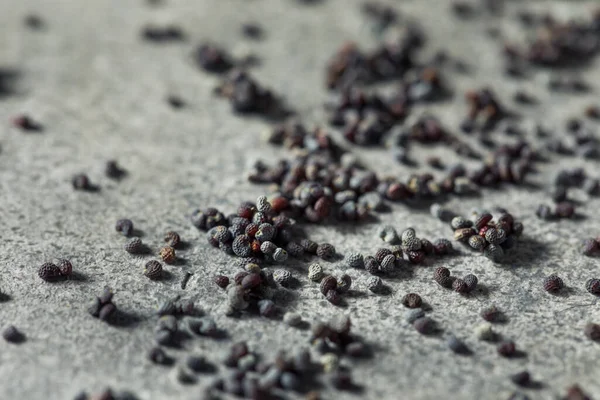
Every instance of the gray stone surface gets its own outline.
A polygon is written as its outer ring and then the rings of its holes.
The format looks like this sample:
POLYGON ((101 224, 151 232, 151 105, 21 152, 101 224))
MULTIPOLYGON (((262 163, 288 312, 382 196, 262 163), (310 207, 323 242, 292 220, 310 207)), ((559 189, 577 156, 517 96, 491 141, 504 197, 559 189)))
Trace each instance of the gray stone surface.
MULTIPOLYGON (((16 95, 0 99, 0 226, 0 288, 12 297, 0 306, 0 325, 15 324, 28 338, 18 346, 0 340, 0 399, 70 399, 81 390, 96 392, 106 386, 134 391, 141 399, 198 399, 209 379, 201 376, 199 384, 184 386, 175 381, 171 370, 151 365, 145 356, 151 346, 158 302, 177 295, 195 300, 235 341, 246 340, 253 349, 271 356, 275 350, 308 344, 309 332, 258 317, 226 318, 221 305, 227 295, 210 281, 213 274, 237 272, 229 257, 208 246, 203 236, 184 217, 195 206, 216 206, 231 213, 241 200, 254 199, 266 189, 246 182, 245 176, 252 161, 283 156, 287 151, 268 146, 259 139, 270 124, 259 119, 232 117, 229 104, 210 95, 219 78, 198 71, 189 56, 195 45, 207 38, 241 54, 251 50, 263 60, 254 75, 283 95, 306 123, 325 125, 322 105, 329 95, 323 88, 323 67, 333 52, 348 38, 371 47, 376 41, 355 0, 330 0, 314 6, 300 6, 290 0, 172 0, 159 7, 149 7, 141 1, 77 1, 5 0, 0 7, 0 66, 18 68, 21 72, 16 95), (143 239, 156 251, 166 230, 175 229, 189 242, 184 265, 167 267, 173 279, 154 283, 141 275, 146 258, 136 259, 122 251, 124 239, 114 232, 114 221, 129 216, 144 233, 143 239), (86 314, 87 303, 107 285, 115 290, 114 302, 137 321, 125 326, 110 326, 86 314), (190 35, 187 43, 158 45, 140 41, 140 27, 149 22, 178 24, 190 35), (42 282, 36 275, 38 265, 55 257, 70 257, 80 279, 52 284, 42 282), (47 127, 41 134, 23 134, 6 123, 17 113, 28 112, 47 127), (97 193, 74 192, 69 184, 72 174, 85 171, 103 189, 97 193), (248 21, 260 21, 266 32, 265 41, 249 42, 240 38, 239 25, 248 21), (131 174, 118 184, 103 177, 103 162, 115 157, 131 174), (33 11, 47 22, 47 30, 34 33, 23 26, 22 17, 33 11), (163 101, 169 93, 180 94, 190 106, 174 112, 163 101), (178 286, 184 270, 194 273, 185 291, 178 286)), ((507 376, 527 368, 544 388, 525 391, 533 399, 553 399, 577 382, 593 397, 600 397, 598 347, 583 336, 584 323, 600 320, 597 300, 583 290, 586 279, 600 274, 597 260, 581 256, 576 249, 580 238, 598 235, 597 200, 576 192, 585 219, 543 224, 533 215, 539 201, 550 201, 541 189, 559 167, 586 166, 596 174, 597 164, 572 158, 554 158, 531 178, 531 188, 484 192, 482 198, 451 199, 446 206, 467 215, 473 207, 504 206, 525 224, 524 239, 508 263, 497 267, 484 258, 462 250, 459 256, 432 262, 399 279, 386 280, 393 293, 385 297, 365 291, 366 272, 349 271, 363 295, 349 299, 347 308, 340 310, 328 304, 304 274, 309 262, 289 264, 303 285, 290 296, 289 308, 310 323, 343 312, 351 314, 354 330, 375 346, 376 358, 356 363, 352 374, 365 391, 357 395, 324 390, 325 398, 408 399, 505 399, 516 389, 507 376), (423 338, 404 322, 403 295, 409 291, 420 293, 444 331, 465 340, 474 353, 470 358, 453 355, 442 338, 423 338), (494 346, 477 340, 473 330, 481 321, 478 310, 493 303, 505 310, 511 321, 495 329, 515 342, 528 356, 512 361, 497 356, 494 346), (475 273, 487 290, 465 298, 432 283, 432 269, 445 264, 456 275, 475 273), (551 296, 542 291, 541 278, 555 271, 570 289, 562 296, 551 296)), ((537 72, 525 80, 506 80, 501 76, 500 41, 485 36, 485 29, 495 25, 509 39, 523 37, 513 18, 521 2, 507 3, 504 18, 482 16, 468 23, 452 18, 447 1, 392 2, 405 20, 416 19, 427 29, 429 53, 442 48, 467 62, 469 73, 448 72, 456 94, 450 102, 420 110, 434 113, 454 131, 466 109, 462 96, 463 90, 491 85, 502 100, 523 115, 523 122, 542 121, 560 134, 565 118, 579 114, 582 106, 597 98, 597 91, 581 96, 549 94, 543 83, 547 73, 537 72), (518 107, 511 102, 512 92, 523 86, 541 100, 538 106, 518 107)), ((383 244, 377 237, 377 223, 357 226, 313 226, 306 229, 314 240, 331 242, 343 253, 351 251, 370 253, 383 244)), ((424 211, 398 204, 380 218, 400 229, 413 225, 424 238, 451 237, 450 229, 424 211)), ((411 171, 394 163, 388 150, 355 148, 357 154, 379 174, 407 176, 411 171)), ((217 361, 229 342, 199 338, 170 353, 181 363, 192 349, 217 361)), ((553 11, 561 18, 586 15, 594 2, 527 2, 527 8, 553 11)), ((582 73, 596 89, 598 73, 595 64, 582 73)), ((439 147, 416 152, 455 157, 439 147)), ((335 264, 323 263, 327 271, 334 271, 335 264)))

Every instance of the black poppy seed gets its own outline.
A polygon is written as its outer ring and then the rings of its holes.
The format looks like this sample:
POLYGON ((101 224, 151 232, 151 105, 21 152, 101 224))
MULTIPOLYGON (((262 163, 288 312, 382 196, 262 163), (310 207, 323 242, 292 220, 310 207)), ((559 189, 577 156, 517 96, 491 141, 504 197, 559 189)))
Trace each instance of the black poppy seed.
POLYGON ((368 256, 364 258, 364 261, 365 269, 368 273, 372 274, 376 274, 379 272, 380 266, 376 259, 372 256, 368 256))
POLYGON ((407 254, 410 262, 413 264, 419 264, 424 261, 425 256, 425 252, 421 251, 409 251, 407 254))
POLYGON ((345 274, 342 274, 337 280, 337 291, 340 293, 346 293, 351 288, 352 284, 352 279, 349 275, 345 274))
POLYGON ((288 259, 288 255, 287 251, 281 248, 277 248, 274 252, 272 256, 273 260, 278 263, 282 263, 284 262, 288 259))
POLYGON ((490 244, 484 250, 484 256, 494 262, 500 262, 502 259, 504 255, 504 251, 503 251, 502 247, 496 245, 490 244))
POLYGON ((266 196, 259 196, 257 199, 256 204, 256 208, 258 212, 265 213, 269 213, 271 210, 271 205, 268 200, 266 196))
POLYGON ((421 334, 426 335, 430 334, 434 332, 436 327, 435 321, 428 317, 417 318, 413 323, 413 327, 421 334))
POLYGON ((272 240, 276 233, 276 228, 272 225, 268 223, 264 223, 259 226, 259 228, 255 234, 255 238, 261 242, 269 241, 272 240))
POLYGON ((337 281, 334 276, 328 275, 323 278, 320 283, 320 290, 323 295, 325 295, 331 290, 335 290, 337 287, 337 281))
POLYGON ((120 233, 125 236, 129 236, 133 233, 134 227, 134 226, 131 220, 127 219, 120 219, 116 222, 115 227, 116 231, 120 233))
POLYGON ((485 239, 479 235, 474 235, 469 237, 468 242, 469 246, 475 250, 479 251, 483 251, 487 244, 485 239))
POLYGON ((104 305, 100 308, 100 310, 98 316, 99 320, 107 321, 116 311, 116 307, 113 303, 109 303, 104 305))
POLYGON ((260 285, 262 282, 260 275, 258 274, 252 273, 254 274, 249 274, 242 279, 241 284, 242 288, 248 290, 246 289, 251 289, 256 287, 260 285))
POLYGON ((468 293, 474 290, 477 286, 478 282, 478 278, 473 274, 467 274, 467 275, 463 277, 463 280, 467 286, 468 293))
POLYGON ((368 290, 375 293, 379 292, 383 287, 383 282, 381 278, 377 276, 372 276, 367 279, 366 284, 368 290))
POLYGON ((375 258, 378 263, 381 263, 385 257, 392 254, 392 251, 388 250, 390 249, 383 248, 381 248, 376 251, 375 258))
POLYGON ((254 238, 257 232, 258 232, 259 226, 258 224, 252 222, 246 226, 245 233, 248 237, 253 238, 254 238))
POLYGON ((402 304, 407 307, 410 308, 419 308, 422 304, 422 300, 420 296, 418 294, 414 293, 409 293, 404 296, 402 300, 402 304))
POLYGON ((117 180, 123 178, 126 174, 127 176, 127 171, 120 166, 116 160, 110 160, 106 162, 105 167, 105 175, 110 178, 113 179, 117 180))
POLYGON ((435 281, 439 283, 440 283, 441 279, 450 277, 450 272, 448 268, 444 267, 437 267, 434 272, 433 276, 435 281))
POLYGON ((273 242, 269 241, 265 241, 261 244, 260 249, 263 254, 269 255, 272 255, 277 249, 277 247, 273 242))
POLYGON ((573 203, 568 201, 564 201, 557 204, 555 208, 555 214, 560 218, 571 218, 575 213, 575 207, 573 203))
POLYGON ((163 239, 166 244, 171 247, 176 248, 180 245, 181 241, 180 235, 177 232, 173 231, 167 231, 163 239))
POLYGON ((149 351, 148 355, 148 359, 154 363, 160 365, 164 365, 168 364, 169 360, 169 358, 165 352, 159 347, 154 347, 149 351))
POLYGON ((452 284, 452 287, 454 291, 461 294, 465 294, 469 292, 468 286, 466 282, 464 280, 460 279, 455 279, 452 284))
POLYGON ((449 254, 453 251, 453 247, 451 242, 450 241, 446 239, 440 238, 441 239, 437 239, 433 242, 436 254, 439 255, 445 255, 449 254))
POLYGON ((510 378, 512 382, 519 386, 526 387, 530 385, 531 383, 531 377, 529 372, 527 371, 522 371, 510 376, 510 378))
POLYGON ((407 239, 402 241, 402 248, 404 252, 416 251, 420 250, 422 245, 420 239, 416 237, 408 237, 407 239))
POLYGON ((182 278, 180 285, 181 289, 185 290, 188 283, 192 275, 191 273, 187 272, 185 272, 182 278))
POLYGON ((447 339, 447 344, 451 351, 452 351, 457 354, 464 355, 466 355, 470 353, 470 351, 466 344, 455 336, 454 335, 450 335, 447 339))
POLYGON ((512 341, 504 341, 499 344, 497 348, 497 352, 502 356, 509 358, 515 356, 516 354, 516 346, 514 342, 512 341))
POLYGON ((155 260, 150 260, 152 261, 148 261, 145 265, 144 275, 150 279, 153 280, 157 280, 161 278, 163 272, 163 268, 161 263, 155 260))
POLYGON ((594 239, 593 238, 589 238, 584 241, 581 250, 584 255, 590 256, 595 254, 598 252, 599 248, 598 242, 594 239))
POLYGON ((76 174, 72 179, 72 185, 75 190, 88 190, 92 189, 92 186, 90 181, 86 174, 76 174))
POLYGON ((492 220, 493 216, 489 213, 484 213, 476 217, 474 224, 474 225, 477 230, 481 229, 484 225, 485 226, 492 220))
POLYGON ((584 332, 585 336, 594 341, 600 341, 600 325, 595 323, 587 323, 584 328, 584 332))
POLYGON ((341 297, 339 293, 335 290, 329 290, 326 294, 325 296, 327 300, 328 301, 332 304, 335 305, 339 305, 341 302, 341 297))
POLYGON ((354 253, 349 253, 346 257, 347 262, 350 267, 353 268, 360 268, 364 267, 364 258, 362 254, 353 252, 354 253))
POLYGON ((505 241, 507 236, 505 231, 503 229, 499 228, 498 229, 494 228, 491 228, 486 231, 485 235, 485 239, 491 244, 498 245, 504 242, 505 241))
POLYGON ((72 264, 69 260, 65 259, 59 259, 57 265, 60 271, 60 275, 64 277, 69 277, 72 273, 72 268, 73 270, 72 264))
POLYGON ((395 228, 389 225, 385 225, 385 226, 380 227, 377 234, 379 238, 387 243, 394 244, 398 242, 400 240, 397 233, 395 228))
POLYGON ((595 295, 600 295, 600 280, 598 279, 592 278, 594 279, 589 279, 586 283, 585 287, 588 292, 595 295))
POLYGON ((301 239, 300 244, 308 254, 315 254, 317 253, 318 245, 317 243, 309 239, 301 239))
POLYGON ((13 325, 9 325, 9 326, 5 328, 2 332, 2 336, 7 342, 14 343, 20 343, 24 341, 25 340, 25 336, 13 325))
POLYGON ((429 240, 425 239, 420 239, 421 243, 421 250, 427 255, 431 255, 435 253, 435 248, 434 246, 429 240))
POLYGON ((229 242, 231 241, 232 237, 231 233, 227 227, 223 225, 219 225, 212 228, 211 228, 209 232, 212 232, 213 237, 220 243, 224 243, 229 242))
POLYGON ((61 277, 61 271, 59 267, 54 264, 50 263, 44 263, 39 267, 38 272, 38 276, 43 280, 48 282, 55 281, 61 277))
POLYGON ((141 239, 137 237, 136 237, 129 239, 124 246, 125 251, 131 254, 138 254, 142 253, 145 249, 141 239))
POLYGON ((481 311, 480 314, 483 319, 489 322, 500 322, 504 319, 502 311, 500 311, 496 306, 492 306, 487 308, 486 308, 481 311))
POLYGON ((268 223, 269 219, 267 215, 267 214, 261 212, 257 212, 253 215, 252 222, 258 225, 260 225, 264 223, 268 223))
POLYGON ((298 258, 302 257, 304 255, 304 251, 303 247, 299 244, 295 242, 289 242, 286 246, 286 250, 289 255, 293 257, 298 258))
POLYGON ((396 258, 394 255, 390 254, 385 257, 384 258, 380 264, 380 271, 387 273, 393 272, 395 268, 396 258))
POLYGON ((544 278, 543 283, 543 287, 545 291, 550 292, 556 292, 563 288, 564 284, 561 278, 559 278, 556 274, 552 274, 544 278))
POLYGON ((252 249, 250 243, 251 241, 249 235, 239 235, 233 240, 232 247, 234 254, 240 257, 249 257, 252 253, 252 249))
POLYGON ((472 228, 460 228, 455 230, 454 235, 454 239, 457 241, 465 242, 469 240, 470 238, 476 234, 476 231, 472 228))
POLYGON ((317 250, 317 256, 322 259, 326 260, 330 260, 335 256, 336 252, 335 247, 332 245, 328 243, 323 243, 318 245, 317 250))

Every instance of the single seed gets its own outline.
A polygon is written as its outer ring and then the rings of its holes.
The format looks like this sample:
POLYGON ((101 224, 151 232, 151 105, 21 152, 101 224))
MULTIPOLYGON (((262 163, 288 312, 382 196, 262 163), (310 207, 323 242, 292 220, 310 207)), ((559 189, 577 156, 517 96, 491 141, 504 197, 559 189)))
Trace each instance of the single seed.
POLYGON ((396 258, 394 255, 390 254, 385 257, 384 258, 380 264, 380 270, 385 273, 389 273, 394 271, 395 267, 396 258))
POLYGON ((595 295, 600 295, 600 280, 598 279, 592 278, 594 279, 589 279, 586 283, 585 287, 588 292, 595 295))
POLYGON ((135 237, 128 240, 124 247, 125 251, 126 251, 131 254, 139 254, 143 252, 144 250, 144 246, 141 239, 137 237, 135 237))
POLYGON ((475 328, 475 333, 478 339, 486 341, 494 341, 496 338, 496 334, 493 330, 491 324, 487 323, 482 323, 475 328))
POLYGON ((362 254, 358 253, 349 253, 346 258, 347 260, 348 265, 353 268, 360 268, 364 267, 364 259, 362 254))
POLYGON ((309 266, 308 271, 308 278, 313 281, 318 282, 322 279, 323 275, 323 268, 318 264, 313 264, 309 266))
POLYGON ((420 296, 418 294, 414 293, 410 293, 404 296, 402 301, 403 305, 409 308, 417 308, 421 306, 422 304, 422 300, 420 296))
POLYGON ((266 223, 262 223, 264 224, 259 225, 259 229, 256 232, 254 236, 258 240, 262 243, 263 242, 272 240, 276 233, 276 229, 273 225, 266 223))
POLYGON ((475 230, 471 228, 461 228, 454 231, 454 240, 464 242, 470 240, 471 237, 476 234, 475 230))
POLYGON ((486 240, 482 237, 478 235, 474 235, 469 237, 468 242, 469 246, 474 249, 478 251, 483 251, 486 245, 487 245, 486 240))
POLYGON ((323 295, 325 295, 331 290, 335 290, 337 287, 337 281, 334 276, 328 275, 321 280, 320 286, 320 290, 323 295))
POLYGON ((293 257, 298 258, 302 257, 304 254, 304 249, 298 243, 294 242, 290 242, 286 245, 286 249, 287 253, 293 257))
POLYGON ((222 275, 219 275, 215 276, 214 280, 217 285, 223 289, 225 289, 229 284, 229 278, 226 276, 222 275))
POLYGON ((337 291, 335 290, 329 290, 326 294, 325 296, 328 301, 332 304, 335 305, 339 305, 341 301, 341 297, 337 291))
POLYGON ((161 278, 162 276, 163 268, 161 263, 155 260, 150 260, 152 261, 148 261, 145 265, 144 275, 149 278, 153 280, 157 280, 161 278))
POLYGON ((285 262, 288 258, 288 254, 285 250, 281 248, 277 248, 274 252, 272 257, 275 262, 281 263, 285 262))
POLYGON ((273 279, 279 284, 283 286, 286 286, 290 284, 293 278, 290 272, 286 270, 280 269, 277 270, 273 272, 273 279))
POLYGON ((512 341, 503 341, 503 342, 499 344, 497 348, 497 352, 501 355, 508 358, 512 357, 516 355, 516 346, 514 342, 512 341))
POLYGON ((467 284, 464 280, 460 279, 455 279, 452 284, 452 287, 454 291, 461 294, 465 294, 469 292, 467 284))
POLYGON ((500 310, 495 306, 492 306, 481 310, 480 314, 483 319, 489 322, 502 322, 504 319, 502 311, 500 310))
POLYGON ((337 279, 337 291, 340 293, 346 293, 351 287, 352 283, 352 279, 349 275, 345 274, 344 274, 337 279))
POLYGON ((7 326, 2 332, 2 335, 4 339, 8 342, 13 343, 19 343, 24 341, 25 340, 25 336, 14 326, 12 325, 7 326))
POLYGON ((242 288, 246 290, 251 289, 252 289, 259 286, 262 282, 260 275, 255 273, 251 273, 246 276, 242 279, 241 284, 242 288))
POLYGON ((335 247, 332 245, 328 243, 323 243, 318 245, 317 250, 317 256, 322 259, 326 260, 330 260, 335 256, 336 252, 335 247))
POLYGON ((168 364, 169 360, 169 359, 165 352, 159 347, 153 347, 148 354, 148 358, 155 364, 164 365, 168 364))
POLYGON ((165 247, 164 247, 160 250, 159 254, 163 261, 168 264, 172 264, 176 259, 175 251, 173 247, 167 246, 165 247))
POLYGON ((245 233, 249 238, 253 239, 258 231, 259 229, 259 225, 255 223, 252 222, 246 226, 245 233))
POLYGON ((582 253, 587 256, 589 256, 593 255, 597 253, 599 249, 598 243, 595 239, 591 238, 585 240, 582 247, 582 253))
POLYGON ((436 326, 435 321, 428 317, 417 318, 413 323, 413 326, 419 333, 424 335, 428 335, 434 332, 436 328, 436 326))
POLYGON ((515 374, 510 377, 511 381, 517 385, 519 386, 526 387, 530 385, 531 383, 531 378, 529 372, 525 371, 521 371, 521 372, 515 374))
POLYGON ((402 248, 404 252, 416 251, 420 250, 422 245, 420 239, 416 237, 408 237, 407 239, 402 241, 402 248))
POLYGON ((551 220, 555 215, 550 208, 550 207, 544 204, 540 204, 536 210, 536 216, 541 219, 544 220, 551 220))
POLYGON ((504 256, 504 252, 501 247, 496 245, 490 244, 484 250, 484 256, 494 262, 500 262, 504 256))
POLYGON ((58 261, 58 265, 57 265, 60 271, 60 275, 64 277, 70 276, 72 273, 72 265, 70 261, 66 259, 59 259, 58 261))
POLYGON ((292 312, 286 312, 283 317, 283 322, 290 326, 295 327, 296 327, 302 324, 302 318, 299 314, 292 312))
POLYGON ((485 239, 491 244, 495 245, 499 245, 500 244, 506 240, 506 233, 503 229, 499 229, 491 228, 486 231, 485 235, 485 239))
POLYGON ((127 219, 121 219, 116 222, 115 227, 116 231, 120 233, 125 236, 129 236, 133 233, 134 229, 134 226, 131 220, 127 219))
POLYGON ((410 238, 416 238, 416 233, 414 229, 412 228, 407 228, 407 229, 403 231, 401 235, 401 239, 402 243, 406 242, 410 238))
POLYGON ((271 205, 268 201, 266 196, 259 196, 257 199, 256 203, 256 207, 259 212, 263 213, 267 213, 272 210, 271 209, 271 205))
POLYGON ((591 323, 587 323, 584 328, 584 334, 590 339, 594 341, 600 341, 600 326, 599 324, 591 323))
POLYGON ((561 278, 560 278, 555 274, 553 274, 543 279, 543 287, 545 291, 550 292, 556 292, 563 288, 564 284, 561 278))
POLYGON ((263 254, 270 255, 274 253, 277 249, 277 247, 273 242, 269 241, 264 241, 261 245, 260 249, 263 254))
POLYGON ((376 251, 375 258, 378 263, 381 263, 385 257, 392 254, 392 253, 389 249, 383 248, 381 248, 376 251))
POLYGON ((452 229, 456 230, 457 229, 470 228, 473 226, 473 222, 460 216, 457 216, 452 219, 451 224, 452 229))
POLYGON ((373 274, 375 274, 379 272, 380 266, 376 259, 375 258, 371 256, 367 256, 364 260, 365 268, 368 273, 373 274))
POLYGON ((54 264, 50 263, 44 263, 39 267, 38 272, 38 276, 45 281, 49 282, 52 281, 56 281, 61 275, 61 271, 59 267, 54 264))
POLYGON ((79 175, 75 175, 72 179, 72 184, 74 189, 77 190, 88 190, 92 189, 92 186, 88 177, 84 174, 77 174, 79 175))
POLYGON ((259 274, 261 271, 260 265, 252 263, 249 263, 244 266, 245 271, 251 274, 259 274))
POLYGON ((457 354, 466 355, 470 353, 470 351, 466 344, 455 336, 454 335, 450 335, 447 340, 447 344, 448 346, 451 350, 452 351, 457 354))
POLYGON ((468 292, 472 291, 476 288, 478 283, 478 279, 475 275, 471 274, 467 274, 464 278, 463 276, 463 281, 466 283, 468 292))
POLYGON ((240 271, 236 272, 233 278, 235 284, 240 285, 241 285, 242 281, 245 277, 249 275, 249 273, 248 272, 244 270, 245 271, 240 271))
POLYGON ((168 246, 175 248, 177 248, 181 242, 181 240, 180 236, 177 232, 173 231, 169 231, 165 234, 164 238, 164 242, 166 242, 168 246))
POLYGON ((185 290, 188 283, 192 275, 191 273, 187 272, 184 273, 180 286, 182 290, 183 289, 185 290))
POLYGON ((573 203, 567 201, 563 201, 565 202, 558 203, 555 208, 555 214, 560 218, 571 218, 575 213, 575 207, 573 203))
POLYGON ((378 236, 379 238, 387 243, 394 244, 398 242, 399 238, 395 228, 389 225, 385 225, 385 226, 380 227, 378 231, 378 236))
POLYGON ((485 226, 492 220, 493 216, 489 213, 483 213, 476 218, 474 222, 474 225, 477 230, 479 230, 485 226))
POLYGON ((311 240, 307 239, 300 240, 300 244, 308 254, 315 254, 317 253, 318 245, 317 243, 311 240))
POLYGON ((233 240, 232 247, 234 254, 240 257, 249 257, 252 253, 250 242, 250 237, 247 235, 239 235, 233 240))
POLYGON ((440 238, 441 239, 437 239, 433 242, 436 254, 439 255, 445 255, 449 254, 453 251, 453 247, 451 242, 450 241, 446 239, 440 238))
POLYGON ((450 288, 452 285, 452 280, 450 277, 450 272, 447 268, 443 267, 438 267, 434 272, 433 278, 439 285, 446 288, 450 288))

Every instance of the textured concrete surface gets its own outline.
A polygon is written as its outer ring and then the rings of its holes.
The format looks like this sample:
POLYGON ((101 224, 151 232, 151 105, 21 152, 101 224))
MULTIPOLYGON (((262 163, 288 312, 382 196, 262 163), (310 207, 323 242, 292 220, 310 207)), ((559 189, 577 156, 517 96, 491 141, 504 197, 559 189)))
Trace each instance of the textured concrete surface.
MULTIPOLYGON (((206 38, 240 54, 251 50, 263 61, 253 74, 279 93, 307 124, 325 124, 322 106, 329 96, 323 87, 325 63, 343 41, 350 39, 371 47, 376 41, 355 0, 330 0, 314 6, 298 5, 290 0, 171 0, 156 8, 139 1, 4 0, 0 17, 0 66, 21 71, 15 94, 0 99, 0 226, 0 288, 12 298, 0 305, 0 325, 15 324, 28 338, 19 346, 0 341, 0 399, 69 399, 82 389, 94 392, 106 386, 133 391, 141 399, 198 399, 209 379, 185 387, 174 380, 170 369, 152 366, 145 356, 153 341, 154 309, 159 301, 179 295, 195 300, 235 340, 247 340, 252 348, 269 356, 277 349, 308 344, 309 332, 255 317, 226 318, 221 305, 226 295, 210 281, 217 272, 233 274, 232 259, 207 245, 203 236, 184 219, 192 207, 216 206, 231 213, 241 200, 254 199, 266 190, 244 179, 252 161, 284 156, 286 151, 268 146, 259 139, 269 123, 256 118, 233 117, 228 103, 210 94, 219 79, 197 70, 189 56, 195 45, 206 38), (143 239, 157 250, 165 230, 176 229, 189 244, 183 265, 168 267, 173 279, 153 283, 141 274, 146 258, 134 259, 122 251, 123 238, 114 232, 114 220, 128 216, 144 234, 143 239), (115 290, 115 304, 135 319, 130 325, 110 326, 88 316, 85 305, 107 285, 115 290), (188 42, 158 45, 141 41, 140 28, 147 23, 178 23, 188 34, 188 42), (55 257, 70 257, 80 279, 53 284, 44 283, 36 275, 38 265, 55 257), (43 133, 25 134, 9 126, 10 117, 26 111, 46 126, 43 133), (102 189, 97 194, 72 191, 71 175, 85 171, 102 189), (106 159, 117 159, 130 173, 120 184, 105 179, 102 169, 106 159), (240 38, 240 23, 257 20, 267 32, 264 41, 252 42, 240 38), (34 11, 48 23, 45 30, 34 32, 23 27, 23 16, 34 11), (163 101, 170 93, 181 95, 190 105, 176 112, 163 101), (180 290, 179 280, 185 270, 194 274, 186 290, 180 290)), ((497 267, 483 257, 462 250, 459 256, 430 263, 399 278, 386 280, 394 294, 382 297, 365 292, 366 271, 349 271, 362 295, 349 299, 348 308, 340 310, 326 303, 315 285, 305 279, 306 261, 289 266, 302 283, 288 306, 312 322, 342 312, 350 313, 356 330, 376 348, 376 357, 353 365, 353 378, 365 388, 361 395, 324 391, 325 398, 406 399, 505 399, 516 389, 507 376, 527 368, 543 388, 523 391, 533 399, 554 399, 576 382, 594 397, 600 397, 598 347, 583 336, 583 325, 589 321, 600 322, 597 301, 583 289, 586 279, 600 274, 597 261, 577 254, 578 239, 597 235, 600 224, 595 214, 600 202, 575 192, 585 219, 543 223, 533 215, 537 204, 548 199, 541 189, 561 166, 585 166, 595 172, 597 164, 572 158, 552 158, 525 188, 483 192, 482 198, 451 199, 446 206, 465 215, 474 207, 504 206, 525 224, 525 237, 508 263, 497 267), (420 293, 445 331, 464 339, 475 353, 470 357, 459 357, 451 353, 440 338, 423 338, 403 321, 402 295, 410 291, 420 293), (473 328, 482 321, 478 310, 494 303, 504 310, 511 320, 496 330, 514 341, 528 356, 513 360, 498 358, 494 346, 474 339, 473 328), (431 280, 432 266, 447 265, 454 274, 476 273, 485 289, 467 298, 439 288, 431 280), (542 291, 541 278, 555 271, 571 289, 561 296, 551 296, 542 291)), ((560 133, 565 118, 580 114, 581 107, 596 99, 597 62, 581 73, 595 87, 591 93, 581 96, 550 94, 543 83, 548 73, 536 72, 525 80, 507 80, 501 77, 500 42, 483 34, 486 28, 497 27, 508 38, 522 37, 513 17, 522 2, 507 3, 503 17, 480 16, 468 23, 452 18, 446 1, 392 2, 404 20, 417 19, 427 30, 426 54, 442 48, 468 63, 469 73, 447 72, 456 96, 449 102, 427 108, 454 131, 466 109, 461 92, 489 84, 503 101, 521 114, 523 125, 540 120, 560 133), (537 106, 517 107, 510 101, 513 92, 523 86, 541 100, 537 106)), ((375 234, 378 224, 307 227, 312 239, 332 242, 342 254, 349 251, 371 252, 381 244, 375 234)), ((450 228, 427 213, 398 204, 382 218, 400 230, 412 225, 423 238, 451 237, 450 228)), ((393 162, 387 149, 352 149, 378 173, 406 176, 412 171, 393 162)), ((529 9, 551 9, 562 18, 587 15, 592 2, 527 2, 529 9)), ((197 339, 170 353, 179 358, 194 348, 216 361, 229 342, 197 339)), ((435 148, 418 148, 417 154, 439 154, 452 161, 454 155, 435 148)), ((330 272, 336 265, 324 263, 330 272)))

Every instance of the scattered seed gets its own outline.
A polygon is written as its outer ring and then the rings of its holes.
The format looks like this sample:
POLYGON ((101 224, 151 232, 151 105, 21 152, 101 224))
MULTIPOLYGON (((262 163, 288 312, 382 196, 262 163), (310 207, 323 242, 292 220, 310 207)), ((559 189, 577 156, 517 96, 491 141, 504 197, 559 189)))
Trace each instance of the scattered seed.
POLYGON ((389 273, 394 271, 395 268, 396 258, 394 255, 390 254, 383 258, 382 262, 380 264, 380 270, 385 273, 389 273))
POLYGON ((414 293, 410 293, 404 296, 402 301, 403 305, 409 308, 417 308, 421 306, 422 304, 422 300, 420 296, 418 294, 414 293))
POLYGON ((455 336, 454 335, 450 335, 447 340, 447 344, 448 346, 453 352, 457 354, 466 355, 470 353, 470 351, 466 344, 455 336))
POLYGON ((134 226, 131 220, 127 219, 121 219, 116 222, 115 229, 117 229, 115 230, 125 236, 129 236, 133 233, 134 229, 134 226))
POLYGON ((428 317, 417 318, 413 323, 413 327, 421 334, 426 335, 432 334, 435 331, 436 327, 435 321, 428 317))
POLYGON ((180 235, 177 232, 173 231, 169 231, 165 234, 164 238, 164 242, 169 246, 173 248, 177 248, 180 245, 181 241, 180 235))
POLYGON ((77 174, 79 175, 75 175, 72 179, 72 184, 74 189, 76 190, 80 190, 84 191, 91 190, 93 187, 90 182, 89 178, 84 174, 77 174))
POLYGON ((54 264, 50 263, 44 263, 39 267, 38 272, 38 276, 43 280, 48 282, 55 281, 61 277, 61 271, 59 267, 54 264))
POLYGON ((503 342, 499 344, 497 348, 497 352, 501 355, 508 358, 512 357, 516 355, 516 346, 514 342, 512 341, 503 341, 503 342))
POLYGON ((317 253, 316 253, 318 257, 325 260, 329 260, 333 259, 336 253, 335 247, 332 245, 328 243, 323 243, 318 245, 317 249, 317 253))
POLYGON ((526 387, 530 385, 531 383, 531 379, 530 375, 528 371, 522 371, 520 372, 515 374, 510 377, 512 378, 510 378, 512 382, 519 386, 526 387))
POLYGON ((272 256, 273 260, 276 262, 281 263, 285 262, 288 258, 288 252, 281 248, 277 248, 274 252, 272 256))
POLYGON ((475 275, 471 274, 467 274, 462 280, 466 283, 468 292, 472 291, 476 288, 478 283, 478 279, 475 275))
POLYGON ((591 323, 587 323, 584 328, 584 330, 585 336, 594 341, 600 341, 600 326, 599 324, 591 323))
POLYGON ((592 278, 594 279, 589 279, 586 283, 585 287, 588 292, 595 295, 600 295, 600 280, 598 279, 592 278))
POLYGON ((455 279, 452 284, 452 287, 454 291, 461 294, 465 294, 469 292, 469 289, 467 284, 464 280, 460 279, 455 279))
POLYGON ((283 322, 290 326, 295 327, 299 326, 303 322, 301 317, 299 314, 291 312, 286 312, 283 317, 283 322))
POLYGON ((20 343, 24 341, 25 340, 25 336, 14 326, 12 325, 7 326, 2 332, 2 335, 4 339, 8 342, 13 343, 20 343))
POLYGON ((152 280, 157 280, 161 278, 163 272, 163 268, 161 263, 155 260, 150 260, 152 261, 148 261, 145 265, 144 275, 152 280))
POLYGON ((337 281, 334 276, 329 275, 324 277, 321 281, 320 286, 320 290, 323 295, 325 295, 331 290, 335 290, 337 287, 337 281))
POLYGON ((326 294, 325 296, 328 301, 332 304, 335 305, 339 305, 341 301, 341 297, 337 291, 335 290, 329 290, 326 294))
POLYGON ((290 272, 286 270, 280 269, 277 270, 273 272, 273 279, 279 284, 283 286, 287 286, 292 282, 293 278, 290 272))
POLYGON ((176 259, 175 251, 173 247, 167 246, 165 247, 164 247, 160 250, 159 254, 163 261, 168 264, 172 264, 176 259))
POLYGON ((475 327, 475 333, 478 339, 486 341, 492 341, 496 339, 496 334, 493 330, 491 324, 487 323, 483 323, 475 327))
POLYGON ((145 248, 143 244, 141 239, 137 237, 135 237, 128 240, 124 247, 125 251, 126 251, 131 254, 139 254, 144 252, 145 248))
POLYGON ((545 291, 550 292, 556 292, 563 288, 564 284, 561 278, 554 274, 553 274, 543 279, 543 287, 545 291))
POLYGON ((308 273, 308 278, 313 281, 318 282, 322 279, 323 275, 323 268, 318 264, 313 264, 309 266, 308 273))

